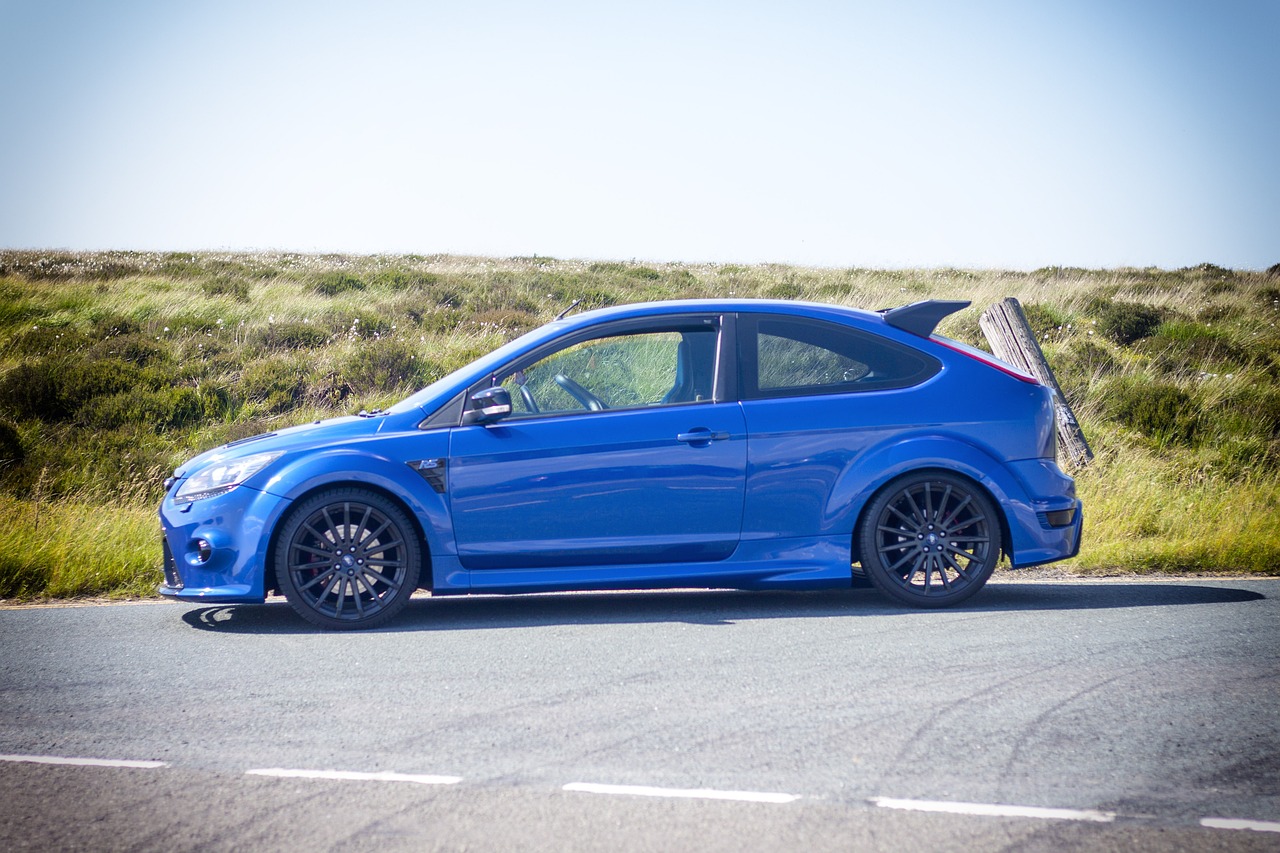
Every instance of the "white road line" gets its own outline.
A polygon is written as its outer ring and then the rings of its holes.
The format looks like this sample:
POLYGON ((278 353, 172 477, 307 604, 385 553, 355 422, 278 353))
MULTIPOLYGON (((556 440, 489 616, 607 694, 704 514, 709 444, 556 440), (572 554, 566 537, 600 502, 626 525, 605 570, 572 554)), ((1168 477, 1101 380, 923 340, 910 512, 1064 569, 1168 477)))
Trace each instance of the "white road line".
POLYGON ((878 807, 905 810, 996 817, 1017 817, 1041 819, 1099 822, 1113 822, 1116 818, 1115 814, 1101 811, 1035 807, 995 804, 917 800, 874 797, 869 801, 878 807))
POLYGON ((326 770, 307 770, 271 768, 246 770, 245 775, 250 775, 283 778, 296 778, 353 781, 371 781, 409 783, 427 785, 449 785, 461 782, 463 777, 416 774, 406 774, 391 772, 369 772, 326 770))
POLYGON ((1219 818, 1204 818, 1200 821, 1200 825, 1209 828, 1235 830, 1247 830, 1280 833, 1280 822, 1274 822, 1219 818))
POLYGON ((167 762, 157 761, 120 760, 32 755, 0 755, 0 761, 11 762, 59 765, 146 769, 153 769, 167 767, 167 762))
POLYGON ((644 786, 618 785, 587 783, 570 783, 563 787, 564 791, 617 795, 627 795, 653 797, 718 800, 764 803, 785 804, 801 799, 799 795, 769 792, 731 791, 708 789, 681 789, 644 786))
MULTIPOLYGON (((1109 823, 1117 819, 1117 814, 1097 810, 1052 808, 994 804, 872 797, 868 801, 879 808, 992 817, 1012 817, 1109 823)), ((735 791, 708 789, 687 789, 589 783, 564 784, 563 791, 615 795, 786 804, 802 799, 801 795, 773 792, 735 791)), ((245 775, 269 777, 329 780, 394 782, 427 785, 450 785, 462 782, 463 777, 404 773, 263 768, 246 770, 245 775)), ((168 762, 151 760, 125 760, 39 755, 12 755, 0 755, 0 762, 135 769, 155 769, 169 767, 168 762)), ((1280 833, 1280 822, 1210 817, 1198 821, 1204 828, 1280 833)))

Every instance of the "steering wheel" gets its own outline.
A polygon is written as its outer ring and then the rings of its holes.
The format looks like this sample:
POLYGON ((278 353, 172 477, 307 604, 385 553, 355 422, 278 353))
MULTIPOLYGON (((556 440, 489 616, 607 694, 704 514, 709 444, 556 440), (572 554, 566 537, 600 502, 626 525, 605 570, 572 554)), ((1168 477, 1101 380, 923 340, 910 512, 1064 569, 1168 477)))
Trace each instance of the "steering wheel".
POLYGON ((540 409, 532 393, 526 385, 522 384, 519 387, 519 392, 528 412, 532 414, 540 414, 540 409))
POLYGON ((553 379, 557 384, 590 411, 600 411, 607 408, 604 402, 578 383, 563 374, 556 374, 553 379))

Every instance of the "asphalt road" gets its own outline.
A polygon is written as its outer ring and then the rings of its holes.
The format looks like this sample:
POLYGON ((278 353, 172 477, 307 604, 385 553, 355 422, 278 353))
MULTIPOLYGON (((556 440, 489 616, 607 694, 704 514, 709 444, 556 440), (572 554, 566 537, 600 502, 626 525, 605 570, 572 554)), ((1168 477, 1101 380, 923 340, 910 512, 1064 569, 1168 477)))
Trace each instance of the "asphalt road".
POLYGON ((676 592, 415 600, 391 628, 356 635, 315 632, 285 606, 188 608, 170 603, 0 610, 0 847, 5 849, 238 850, 776 850, 1279 850, 1280 837, 1280 580, 1024 581, 1010 573, 962 609, 926 613, 898 608, 869 590, 814 593, 676 592))

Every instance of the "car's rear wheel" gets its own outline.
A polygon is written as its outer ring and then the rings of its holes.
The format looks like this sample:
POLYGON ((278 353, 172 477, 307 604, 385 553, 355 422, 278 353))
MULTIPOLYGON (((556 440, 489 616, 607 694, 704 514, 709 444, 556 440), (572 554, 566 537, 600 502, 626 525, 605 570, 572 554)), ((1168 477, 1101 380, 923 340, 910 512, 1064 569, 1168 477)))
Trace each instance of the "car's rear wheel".
POLYGON ((356 629, 376 627, 390 620, 403 608, 418 585, 422 551, 413 523, 397 504, 377 492, 355 488, 329 489, 303 501, 288 514, 281 529, 274 555, 278 585, 295 611, 314 624, 327 629, 356 629))
POLYGON ((879 590, 899 602, 918 607, 944 607, 962 602, 980 590, 995 569, 1001 553, 1001 526, 993 503, 979 488, 965 478, 944 472, 919 472, 894 481, 874 497, 866 511, 859 541, 862 571, 879 590))

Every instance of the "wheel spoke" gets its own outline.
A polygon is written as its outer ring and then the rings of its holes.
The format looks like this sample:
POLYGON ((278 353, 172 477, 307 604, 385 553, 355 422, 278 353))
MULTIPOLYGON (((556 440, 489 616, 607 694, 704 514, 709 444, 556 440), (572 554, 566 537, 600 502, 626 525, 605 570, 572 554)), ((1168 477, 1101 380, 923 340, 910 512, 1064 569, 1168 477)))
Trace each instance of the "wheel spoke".
POLYGON ((373 513, 373 508, 369 506, 365 506, 363 514, 359 522, 358 522, 352 535, 352 541, 357 544, 361 543, 365 538, 364 533, 370 517, 373 513))
POLYGON ((331 535, 333 531, 330 530, 328 535, 320 533, 308 522, 303 525, 302 530, 310 534, 312 538, 319 542, 326 543, 332 542, 331 535))
POLYGON ((359 576, 372 597, 378 602, 393 597, 398 592, 402 585, 398 580, 394 580, 373 572, 366 571, 359 576), (379 586, 384 588, 379 592, 379 586))
MULTIPOLYGON (((961 512, 972 502, 972 496, 966 495, 957 505, 945 519, 939 522, 940 526, 945 529, 951 529, 955 524, 956 519, 960 516, 961 512)), ((980 514, 977 518, 981 519, 980 514)))
POLYGON ((933 484, 926 482, 923 492, 924 513, 923 520, 926 525, 935 522, 935 512, 933 506, 933 484))
POLYGON ((294 543, 294 550, 303 551, 322 557, 326 561, 331 559, 332 555, 330 551, 304 543, 294 543))
POLYGON ((336 544, 343 544, 342 530, 340 526, 334 523, 329 511, 329 507, 324 507, 321 512, 324 519, 328 534, 336 544))
MULTIPOLYGON (((917 552, 913 549, 903 549, 903 553, 902 557, 888 567, 889 571, 894 572, 898 571, 901 566, 910 561, 917 556, 917 552)), ((882 549, 882 553, 887 553, 887 550, 882 549)))
MULTIPOLYGON (((902 529, 909 528, 913 531, 917 531, 920 526, 918 518, 909 515, 901 510, 895 505, 890 505, 887 509, 887 513, 892 513, 897 516, 902 520, 903 524, 896 528, 883 528, 886 529, 902 529)), ((882 525, 891 523, 887 517, 882 520, 882 525)))
POLYGON ((347 596, 349 583, 348 579, 344 576, 340 576, 338 581, 337 598, 335 605, 335 615, 339 618, 344 618, 343 613, 347 596))
POLYGON ((382 524, 375 530, 369 533, 363 541, 376 542, 378 537, 390 527, 392 523, 390 520, 383 520, 382 524))
POLYGON ((378 542, 363 551, 367 554, 385 554, 386 552, 399 547, 403 544, 402 540, 397 540, 387 543, 378 542))
MULTIPOLYGON (((331 568, 323 573, 319 574, 314 578, 298 587, 300 591, 305 591, 310 589, 317 584, 322 582, 327 583, 335 577, 335 571, 331 568)), ((300 574, 308 570, 304 568, 300 571, 295 569, 294 571, 300 574)), ((323 597, 326 593, 322 591, 320 597, 323 597)))
POLYGON ((932 579, 935 568, 931 557, 927 554, 922 554, 922 561, 923 575, 922 590, 925 595, 931 594, 932 589, 932 579))
POLYGON ((910 510, 909 520, 913 522, 916 529, 923 527, 928 521, 927 517, 923 515, 922 511, 910 491, 903 492, 903 498, 910 510))
POLYGON ((931 559, 939 580, 944 590, 950 590, 952 585, 952 580, 948 575, 944 559, 938 555, 934 555, 931 559))
POLYGON ((335 593, 341 581, 341 576, 336 572, 331 572, 328 576, 328 581, 325 585, 324 589, 314 598, 317 603, 323 601, 335 593))
MULTIPOLYGON (((368 593, 371 599, 370 603, 376 606, 382 596, 377 587, 380 582, 380 576, 373 575, 368 572, 362 572, 356 576, 356 580, 368 593)), ((394 592, 394 588, 388 588, 387 592, 394 592)))
POLYGON ((945 529, 946 524, 942 519, 945 511, 952 501, 953 488, 949 483, 945 489, 942 497, 939 501, 936 516, 933 520, 939 527, 945 529))
POLYGON ((957 552, 967 552, 979 550, 979 546, 986 546, 991 542, 988 536, 962 537, 956 537, 954 536, 949 538, 948 547, 957 552))
POLYGON ((360 618, 364 616, 365 612, 365 604, 363 596, 360 589, 360 577, 356 576, 348 581, 351 590, 353 603, 354 603, 356 612, 356 618, 360 618))
POLYGON ((915 557, 910 570, 903 579, 903 583, 908 586, 911 586, 916 576, 924 566, 924 556, 921 554, 911 554, 915 557))
POLYGON ((966 568, 961 568, 957 561, 949 554, 944 554, 944 559, 958 575, 958 579, 967 582, 971 579, 970 578, 966 568))
POLYGON ((968 530, 978 526, 980 528, 985 527, 986 521, 985 517, 979 516, 974 516, 958 523, 950 528, 952 534, 954 535, 962 531, 968 530))

